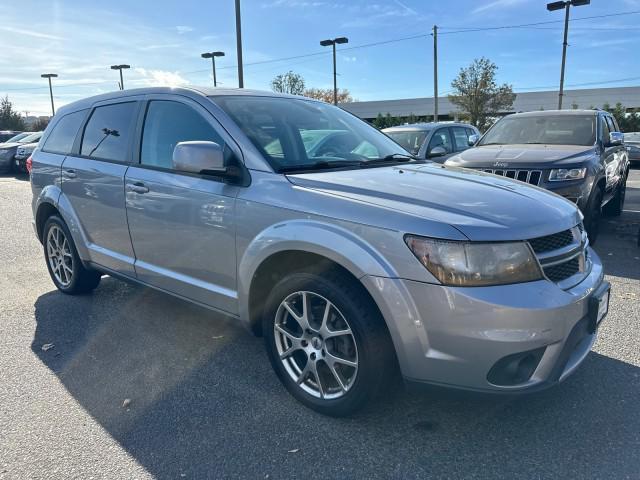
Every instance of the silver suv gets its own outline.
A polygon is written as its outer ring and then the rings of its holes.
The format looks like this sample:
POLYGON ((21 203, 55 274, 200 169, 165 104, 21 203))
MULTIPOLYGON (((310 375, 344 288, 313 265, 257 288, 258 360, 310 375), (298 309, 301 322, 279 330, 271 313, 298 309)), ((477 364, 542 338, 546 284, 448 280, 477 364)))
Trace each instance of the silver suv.
POLYGON ((598 257, 589 246, 577 207, 565 199, 515 180, 417 160, 386 136, 340 108, 309 99, 243 90, 205 90, 154 88, 112 93, 76 102, 58 110, 32 157, 34 229, 43 245, 47 267, 57 288, 67 294, 87 293, 97 287, 103 274, 145 285, 228 315, 264 339, 273 368, 286 388, 305 405, 328 415, 346 415, 380 391, 398 368, 407 382, 426 383, 490 392, 518 392, 535 390, 564 380, 583 361, 595 341, 598 324, 607 313, 609 289, 598 257))

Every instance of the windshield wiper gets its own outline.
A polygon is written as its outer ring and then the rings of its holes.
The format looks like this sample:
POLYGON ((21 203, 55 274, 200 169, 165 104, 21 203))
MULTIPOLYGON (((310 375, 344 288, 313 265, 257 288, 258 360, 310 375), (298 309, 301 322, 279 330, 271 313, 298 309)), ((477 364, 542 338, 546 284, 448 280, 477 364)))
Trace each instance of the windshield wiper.
POLYGON ((348 167, 358 167, 362 165, 361 161, 320 161, 310 164, 295 165, 289 166, 285 166, 278 169, 278 173, 288 173, 302 171, 324 170, 329 169, 348 167))
POLYGON ((360 165, 366 166, 367 165, 395 162, 409 162, 419 160, 418 158, 410 154, 394 153, 381 158, 377 158, 368 160, 364 160, 360 162, 360 165))

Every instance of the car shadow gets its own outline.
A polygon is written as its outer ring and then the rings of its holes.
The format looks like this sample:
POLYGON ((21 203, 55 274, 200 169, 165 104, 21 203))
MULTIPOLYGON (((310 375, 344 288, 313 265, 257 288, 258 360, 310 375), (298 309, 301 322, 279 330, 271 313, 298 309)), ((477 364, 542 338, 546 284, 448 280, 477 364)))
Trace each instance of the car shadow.
POLYGON ((271 369, 261 341, 218 315, 157 292, 106 277, 92 295, 72 297, 53 291, 40 296, 35 303, 36 330, 31 349, 86 411, 140 464, 157 478, 273 478, 292 477, 357 478, 474 477, 540 478, 633 477, 640 471, 640 408, 640 368, 593 352, 572 379, 550 390, 522 397, 500 397, 443 392, 407 393, 398 386, 389 389, 381 400, 349 419, 324 418, 300 405, 283 389, 271 369))
POLYGON ((13 171, 15 172, 0 174, 0 179, 4 178, 13 179, 24 181, 29 181, 29 176, 27 173, 17 172, 13 171))

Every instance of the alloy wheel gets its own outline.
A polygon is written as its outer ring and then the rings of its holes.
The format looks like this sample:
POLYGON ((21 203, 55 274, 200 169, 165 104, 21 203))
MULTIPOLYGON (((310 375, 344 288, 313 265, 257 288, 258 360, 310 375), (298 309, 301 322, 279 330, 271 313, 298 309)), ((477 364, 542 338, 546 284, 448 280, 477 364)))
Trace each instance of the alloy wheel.
POLYGON ((321 295, 307 291, 298 291, 287 296, 280 304, 277 310, 274 326, 274 335, 278 354, 285 370, 292 380, 306 392, 314 397, 324 399, 336 399, 345 395, 354 384, 358 371, 358 353, 354 335, 346 319, 334 304, 321 295))
POLYGON ((52 272, 58 282, 64 287, 69 286, 73 279, 73 257, 70 244, 63 230, 58 225, 53 225, 49 230, 47 236, 47 255, 49 264, 52 272))

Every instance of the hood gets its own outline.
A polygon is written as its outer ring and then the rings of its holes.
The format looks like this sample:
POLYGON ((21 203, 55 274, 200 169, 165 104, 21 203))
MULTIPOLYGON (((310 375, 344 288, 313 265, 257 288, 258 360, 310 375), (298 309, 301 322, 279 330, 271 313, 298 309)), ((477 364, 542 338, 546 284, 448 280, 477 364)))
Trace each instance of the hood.
MULTIPOLYGON (((315 190, 351 201, 364 203, 388 210, 385 215, 388 219, 393 215, 410 215, 414 220, 404 225, 415 225, 415 229, 403 233, 411 233, 429 235, 420 221, 436 222, 454 227, 469 239, 479 241, 522 240, 551 234, 573 227, 582 219, 575 205, 561 197, 544 190, 518 181, 463 169, 429 163, 410 165, 288 175, 289 180, 297 186, 315 190)), ((381 227, 391 228, 385 225, 375 225, 381 227)))
POLYGON ((589 157, 595 155, 595 147, 564 145, 497 145, 493 146, 481 146, 468 149, 447 160, 446 164, 465 167, 490 168, 551 168, 579 164, 586 161, 589 157))

